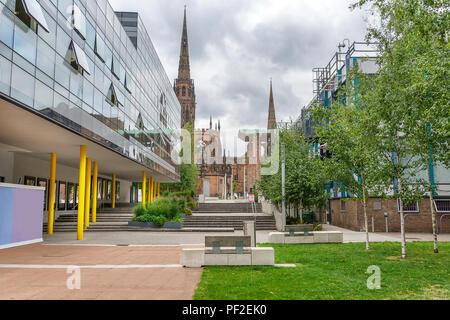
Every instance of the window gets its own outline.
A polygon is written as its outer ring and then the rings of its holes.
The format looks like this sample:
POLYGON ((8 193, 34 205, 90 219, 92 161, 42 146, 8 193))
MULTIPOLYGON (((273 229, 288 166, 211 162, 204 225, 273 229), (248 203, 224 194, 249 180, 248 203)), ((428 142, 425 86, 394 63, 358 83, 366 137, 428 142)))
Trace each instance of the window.
POLYGON ((114 76, 119 80, 120 80, 120 70, 121 66, 119 62, 119 59, 115 57, 117 56, 112 56, 112 63, 111 70, 114 76))
POLYGON ((11 96, 21 102, 29 106, 33 106, 34 95, 35 83, 35 78, 20 68, 14 65, 12 71, 11 92, 11 96))
MULTIPOLYGON (((404 212, 415 213, 419 213, 419 206, 418 202, 414 202, 416 203, 407 204, 403 204, 403 208, 404 212)), ((399 200, 398 198, 397 203, 398 212, 400 212, 400 198, 399 200)))
POLYGON ((83 40, 86 40, 86 19, 85 17, 79 8, 75 3, 73 6, 73 26, 75 31, 80 35, 83 40))
MULTIPOLYGON (((38 178, 37 181, 37 185, 38 187, 42 187, 46 189, 45 193, 46 191, 47 193, 47 183, 48 185, 47 179, 42 178, 38 178)), ((44 211, 47 210, 47 197, 45 194, 44 199, 44 207, 43 209, 44 211)))
POLYGON ((132 94, 131 90, 132 82, 131 77, 128 73, 127 71, 125 74, 124 82, 124 86, 127 91, 131 94, 132 94))
POLYGON ((64 182, 59 182, 58 184, 59 188, 58 197, 58 210, 66 210, 66 195, 67 197, 66 190, 66 183, 64 182))
POLYGON ((4 5, 0 4, 0 26, 1 24, 0 33, 0 41, 1 41, 7 45, 8 47, 12 48, 13 40, 14 20, 14 16, 9 10, 5 9, 4 10, 4 5))
POLYGON ((95 42, 95 52, 102 62, 105 62, 105 57, 104 59, 105 51, 105 44, 103 40, 97 32, 95 42))
POLYGON ((42 27, 45 31, 50 32, 44 14, 40 5, 36 0, 16 0, 16 6, 15 13, 18 17, 21 20, 29 27, 33 29, 34 22, 35 23, 42 27))
POLYGON ((107 98, 107 102, 108 102, 115 106, 119 106, 119 101, 117 96, 116 91, 113 84, 111 84, 111 85, 108 92, 107 98))
POLYGON ((346 211, 346 202, 345 200, 341 200, 340 203, 340 210, 342 211, 346 211))
POLYGON ((0 176, 0 183, 4 183, 5 181, 5 177, 0 176))
POLYGON ((25 176, 24 179, 24 185, 29 186, 35 186, 36 184, 36 178, 34 177, 25 176))
POLYGON ((441 200, 434 200, 434 202, 435 208, 438 213, 450 212, 450 199, 443 199, 441 200))
POLYGON ((182 96, 186 96, 186 87, 183 86, 182 89, 182 96))
POLYGON ((69 183, 68 186, 68 191, 67 204, 67 208, 68 210, 72 210, 75 208, 76 204, 75 205, 76 197, 76 188, 75 184, 71 183, 69 183))
POLYGON ((70 62, 73 68, 77 70, 81 73, 84 71, 89 74, 91 74, 91 73, 87 59, 85 52, 73 41, 72 41, 70 46, 69 49, 71 51, 71 55, 70 62))
POLYGON ((29 29, 25 27, 22 22, 18 21, 19 22, 15 25, 14 38, 14 42, 13 49, 24 58, 30 62, 31 64, 35 65, 36 61, 37 43, 37 35, 29 29))

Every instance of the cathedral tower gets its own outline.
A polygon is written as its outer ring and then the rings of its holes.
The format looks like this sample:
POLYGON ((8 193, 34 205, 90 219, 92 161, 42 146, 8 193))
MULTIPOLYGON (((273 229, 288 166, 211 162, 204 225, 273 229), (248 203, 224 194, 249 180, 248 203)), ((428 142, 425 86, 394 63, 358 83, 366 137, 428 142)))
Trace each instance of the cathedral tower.
POLYGON ((178 77, 175 81, 174 86, 175 92, 181 105, 181 127, 184 127, 188 123, 192 125, 195 129, 195 117, 196 101, 194 81, 191 79, 190 70, 189 48, 188 41, 186 9, 185 7, 184 14, 184 19, 181 43, 178 77))

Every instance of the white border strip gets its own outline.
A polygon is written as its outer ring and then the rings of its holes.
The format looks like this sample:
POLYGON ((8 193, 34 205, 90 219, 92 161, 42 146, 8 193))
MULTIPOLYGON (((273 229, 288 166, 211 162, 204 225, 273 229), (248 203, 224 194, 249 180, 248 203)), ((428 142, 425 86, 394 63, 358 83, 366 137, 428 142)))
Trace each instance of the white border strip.
POLYGON ((66 269, 70 268, 89 269, 143 269, 166 268, 183 268, 183 266, 179 264, 157 265, 87 265, 83 266, 69 265, 34 265, 12 264, 0 264, 0 269, 66 269))
POLYGON ((47 190, 43 187, 30 186, 24 185, 12 184, 4 183, 0 183, 0 187, 6 188, 23 189, 34 190, 43 191, 47 190))
POLYGON ((41 239, 30 240, 28 241, 18 242, 10 244, 4 245, 0 245, 0 250, 16 247, 28 245, 38 243, 42 243, 43 241, 42 237, 41 239))

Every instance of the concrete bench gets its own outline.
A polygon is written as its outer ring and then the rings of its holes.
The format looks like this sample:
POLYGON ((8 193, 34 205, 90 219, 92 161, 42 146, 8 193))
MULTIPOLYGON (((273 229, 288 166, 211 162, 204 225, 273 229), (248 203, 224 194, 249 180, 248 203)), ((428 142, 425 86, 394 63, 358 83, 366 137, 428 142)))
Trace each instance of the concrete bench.
POLYGON ((343 233, 338 231, 315 231, 310 233, 306 236, 305 233, 297 232, 292 233, 290 232, 275 232, 269 234, 269 243, 280 244, 315 244, 338 243, 343 243, 343 233))
POLYGON ((288 233, 297 232, 312 232, 314 229, 314 225, 312 224, 302 224, 300 225, 287 225, 285 228, 285 232, 290 232, 288 233))
POLYGON ((274 252, 273 248, 261 248, 251 247, 251 236, 205 236, 205 248, 193 249, 183 249, 182 256, 182 262, 183 266, 192 268, 206 266, 250 266, 254 265, 269 266, 274 266, 274 252))

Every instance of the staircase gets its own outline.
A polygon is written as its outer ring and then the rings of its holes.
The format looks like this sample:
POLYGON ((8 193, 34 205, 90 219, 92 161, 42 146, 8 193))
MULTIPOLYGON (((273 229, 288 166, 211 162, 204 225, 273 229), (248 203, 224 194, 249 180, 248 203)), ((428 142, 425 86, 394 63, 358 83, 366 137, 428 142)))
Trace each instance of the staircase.
MULTIPOLYGON (((202 203, 197 210, 194 211, 192 216, 186 217, 183 224, 183 228, 232 228, 236 230, 243 230, 243 221, 253 221, 255 217, 254 217, 250 203, 229 203, 217 202, 215 203, 202 203)), ((276 230, 276 223, 273 215, 262 215, 262 204, 256 204, 256 230, 276 230)))
MULTIPOLYGON (((251 203, 235 203, 229 202, 231 203, 221 202, 208 202, 206 203, 201 203, 198 209, 193 212, 196 214, 221 214, 240 213, 244 213, 249 214, 253 213, 251 203)), ((256 213, 262 213, 262 204, 258 203, 254 205, 256 205, 256 213)))
MULTIPOLYGON (((254 215, 252 211, 251 204, 245 203, 220 202, 218 203, 208 203, 200 204, 199 208, 193 212, 193 216, 187 216, 184 221, 182 230, 177 231, 196 232, 218 232, 243 229, 243 221, 254 221, 254 215)), ((142 229, 133 227, 128 227, 128 222, 134 218, 133 209, 131 205, 123 204, 114 209, 110 208, 99 209, 97 216, 97 222, 90 225, 86 232, 109 232, 132 231, 143 231, 142 229)), ((54 222, 54 232, 77 232, 77 213, 71 213, 69 214, 63 214, 54 222)), ((276 230, 276 223, 273 215, 266 215, 262 214, 262 204, 256 204, 256 226, 257 230, 276 230)), ((44 224, 43 232, 47 233, 47 224, 44 224)))
MULTIPOLYGON (((98 209, 100 210, 97 214, 97 221, 94 225, 92 222, 86 232, 94 231, 124 231, 124 229, 128 229, 128 222, 134 218, 133 209, 131 206, 120 206, 114 209, 110 208, 98 209)), ((61 214, 54 224, 54 232, 77 232, 77 214, 61 214)), ((43 232, 47 232, 47 224, 44 224, 43 232)))

